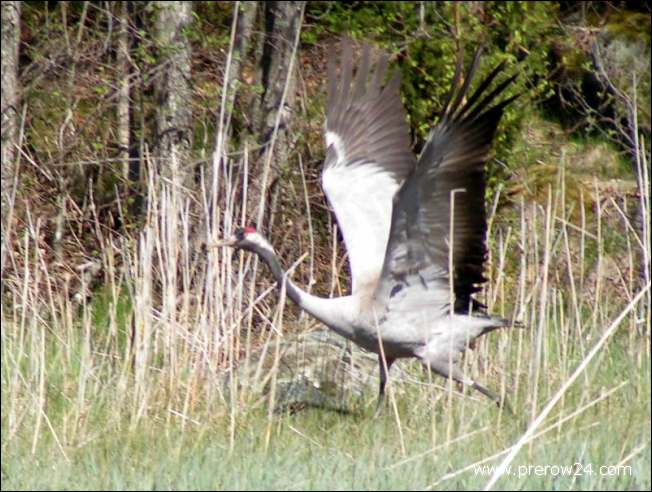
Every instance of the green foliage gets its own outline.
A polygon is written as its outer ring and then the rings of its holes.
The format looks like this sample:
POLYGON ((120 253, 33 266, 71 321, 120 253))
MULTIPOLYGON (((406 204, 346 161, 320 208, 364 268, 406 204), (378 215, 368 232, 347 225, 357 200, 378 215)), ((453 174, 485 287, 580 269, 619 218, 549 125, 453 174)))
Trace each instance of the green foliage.
MULTIPOLYGON (((507 108, 496 139, 496 155, 502 161, 508 163, 507 171, 517 163, 510 156, 510 147, 524 119, 530 114, 527 109, 551 92, 547 81, 548 65, 548 51, 559 33, 556 21, 558 14, 557 4, 552 2, 499 2, 467 3, 445 2, 360 2, 353 5, 327 2, 311 2, 307 9, 307 23, 302 40, 307 43, 314 43, 333 34, 350 36, 355 39, 380 45, 393 54, 402 76, 402 97, 414 135, 416 151, 420 149, 435 121, 443 100, 451 87, 458 51, 462 47, 467 67, 476 48, 484 46, 484 53, 481 70, 476 77, 478 81, 500 62, 507 61, 506 76, 518 73, 517 81, 505 92, 505 97, 515 94, 522 94, 517 102, 507 108)), ((504 179, 504 168, 494 167, 490 171, 490 183, 495 184, 504 179)))
MULTIPOLYGON (((567 84, 569 77, 580 81, 587 72, 587 56, 560 26, 561 14, 558 2, 320 2, 307 2, 301 37, 301 53, 325 54, 323 47, 344 36, 382 47, 392 55, 393 66, 402 73, 402 96, 413 134, 414 149, 419 152, 450 88, 457 55, 461 48, 467 66, 477 46, 485 46, 478 81, 501 61, 508 61, 504 76, 519 75, 505 95, 522 94, 506 111, 496 137, 495 153, 502 165, 489 165, 489 186, 496 189, 520 164, 520 158, 512 151, 522 125, 541 101, 551 98, 557 83, 567 84), (551 54, 560 49, 566 78, 559 82, 552 77, 551 54)), ((36 161, 101 162, 74 177, 73 196, 77 204, 85 201, 90 176, 97 200, 107 202, 122 178, 120 168, 103 162, 115 157, 115 90, 118 81, 110 51, 95 55, 96 48, 107 42, 101 23, 104 18, 91 8, 81 44, 70 46, 80 59, 99 62, 75 64, 60 55, 65 38, 72 44, 80 28, 82 5, 67 8, 65 22, 60 11, 45 4, 28 3, 23 13, 24 29, 23 51, 35 66, 54 66, 45 77, 28 78, 24 95, 31 112, 25 138, 33 147, 36 161), (72 110, 75 139, 60 142, 68 109, 72 110), (95 29, 88 28, 92 19, 95 29)), ((232 2, 195 2, 192 23, 184 32, 193 45, 194 127, 194 150, 202 156, 213 135, 233 17, 232 2)), ((151 147, 155 147, 154 116, 157 108, 152 89, 157 76, 159 55, 152 37, 155 9, 138 3, 132 24, 137 40, 130 48, 130 60, 142 80, 136 83, 134 111, 135 133, 151 147)), ((619 86, 630 88, 627 68, 649 56, 649 15, 624 10, 610 15, 603 35, 611 41, 614 74, 619 86), (648 51, 616 48, 620 39, 637 39, 648 51)), ((303 143, 321 141, 321 125, 301 121, 302 116, 319 122, 323 117, 323 98, 310 96, 324 93, 324 67, 314 69, 319 82, 307 91, 306 114, 295 113, 295 126, 303 130, 297 150, 305 155, 313 153, 303 143)), ((238 129, 247 128, 249 103, 266 89, 256 83, 255 68, 249 59, 243 61, 247 83, 240 83, 231 124, 234 131, 234 149, 240 145, 238 129)), ((649 69, 642 68, 639 79, 640 111, 643 128, 649 128, 649 69)), ((254 33, 252 52, 256 50, 258 33, 254 33)), ((261 10, 258 17, 259 25, 264 14, 261 10)), ((596 119, 588 116, 588 124, 596 119)))
POLYGON ((570 20, 567 25, 561 24, 564 32, 555 42, 550 52, 551 66, 549 77, 555 90, 554 96, 545 101, 544 109, 547 117, 563 123, 565 127, 573 132, 587 136, 599 137, 616 143, 627 152, 631 152, 631 143, 626 135, 633 131, 629 126, 635 105, 638 122, 638 129, 647 144, 650 140, 650 33, 651 17, 648 9, 637 4, 617 5, 611 2, 595 2, 568 7, 564 14, 570 20))
POLYGON ((192 43, 195 49, 205 50, 224 49, 228 49, 230 37, 230 25, 232 21, 233 11, 233 6, 231 2, 223 2, 202 1, 193 3, 193 21, 190 25, 184 32, 192 43))
POLYGON ((365 41, 373 40, 381 44, 385 44, 411 35, 416 26, 418 11, 418 2, 357 2, 353 3, 333 2, 309 2, 306 8, 307 27, 302 34, 302 42, 309 42, 330 36, 334 34, 348 36, 358 40, 365 41))
POLYGON ((628 10, 617 10, 609 16, 609 21, 605 27, 605 33, 610 36, 617 37, 626 38, 630 41, 635 42, 642 41, 646 43, 649 49, 651 41, 651 31, 652 25, 649 13, 626 11, 628 10))
POLYGON ((115 349, 117 353, 124 353, 127 348, 131 334, 131 322, 133 307, 126 289, 119 293, 116 300, 109 286, 102 286, 94 292, 90 306, 90 310, 92 322, 94 329, 93 338, 99 343, 108 340, 115 345, 115 349))

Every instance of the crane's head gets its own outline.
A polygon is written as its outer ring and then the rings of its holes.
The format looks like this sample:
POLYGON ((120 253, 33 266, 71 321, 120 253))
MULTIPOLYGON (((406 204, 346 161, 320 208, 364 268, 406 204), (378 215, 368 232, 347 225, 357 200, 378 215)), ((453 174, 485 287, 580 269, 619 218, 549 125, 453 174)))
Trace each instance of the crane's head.
POLYGON ((242 249, 258 253, 262 253, 266 250, 273 251, 272 247, 266 239, 252 226, 242 228, 242 227, 236 228, 233 234, 228 238, 214 244, 214 247, 231 247, 237 249, 242 249))

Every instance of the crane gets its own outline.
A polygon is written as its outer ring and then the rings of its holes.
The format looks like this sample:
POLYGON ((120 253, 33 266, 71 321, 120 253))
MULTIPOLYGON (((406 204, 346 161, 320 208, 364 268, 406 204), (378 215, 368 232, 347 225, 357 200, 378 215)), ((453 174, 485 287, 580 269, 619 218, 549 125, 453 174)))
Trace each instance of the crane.
POLYGON ((411 151, 408 127, 399 93, 400 79, 397 73, 385 84, 388 58, 384 53, 372 67, 369 46, 365 46, 354 74, 352 45, 343 43, 339 75, 333 51, 329 56, 325 138, 327 150, 322 175, 322 186, 333 209, 347 249, 352 277, 351 295, 325 299, 305 292, 287 277, 270 242, 254 227, 236 228, 232 236, 215 244, 255 252, 269 267, 274 278, 298 306, 342 336, 379 356, 380 379, 377 412, 381 408, 390 367, 399 358, 417 358, 428 371, 477 390, 500 405, 502 399, 464 374, 459 365, 460 356, 478 338, 509 323, 504 319, 486 314, 484 306, 472 297, 484 282, 483 265, 486 257, 485 162, 503 110, 517 95, 495 102, 517 75, 507 78, 491 91, 487 91, 506 64, 501 62, 469 96, 470 85, 479 65, 481 49, 477 50, 463 79, 463 59, 459 55, 453 82, 437 124, 432 128, 418 160, 411 151))

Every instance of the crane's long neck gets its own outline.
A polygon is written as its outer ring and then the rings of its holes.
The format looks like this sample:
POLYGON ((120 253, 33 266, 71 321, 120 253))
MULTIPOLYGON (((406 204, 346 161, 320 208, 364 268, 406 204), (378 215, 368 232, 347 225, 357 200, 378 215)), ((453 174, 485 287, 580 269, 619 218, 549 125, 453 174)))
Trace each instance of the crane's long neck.
POLYGON ((285 283, 286 292, 289 298, 301 308, 346 338, 352 338, 353 332, 352 321, 355 309, 353 300, 351 296, 335 298, 321 298, 310 294, 297 287, 286 275, 272 247, 256 249, 256 252, 269 267, 280 288, 285 283))
POLYGON ((269 267, 280 288, 285 281, 286 292, 289 298, 295 302, 300 307, 310 312, 310 306, 311 302, 310 297, 314 297, 297 287, 290 279, 285 276, 285 273, 274 251, 270 249, 261 249, 256 251, 261 258, 269 267))

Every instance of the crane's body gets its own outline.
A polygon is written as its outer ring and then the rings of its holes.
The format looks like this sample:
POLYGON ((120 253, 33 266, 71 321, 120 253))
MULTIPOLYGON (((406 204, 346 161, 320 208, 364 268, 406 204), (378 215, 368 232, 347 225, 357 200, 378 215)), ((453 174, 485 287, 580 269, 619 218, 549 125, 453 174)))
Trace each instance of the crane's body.
POLYGON ((486 223, 484 201, 484 165, 503 109, 513 98, 494 104, 494 100, 513 79, 509 78, 487 95, 485 91, 503 67, 497 67, 471 96, 467 93, 479 60, 477 52, 461 88, 461 57, 456 70, 454 83, 437 125, 433 128, 418 161, 410 150, 407 124, 398 92, 399 82, 396 76, 384 85, 387 58, 383 56, 372 70, 367 46, 354 76, 351 48, 345 44, 338 78, 333 55, 330 59, 326 133, 327 152, 322 177, 323 188, 334 210, 346 244, 352 275, 352 295, 336 298, 322 298, 306 293, 287 278, 270 243, 253 228, 239 228, 231 238, 219 244, 254 251, 267 263, 279 284, 284 284, 289 297, 303 309, 339 334, 360 346, 379 355, 381 403, 389 367, 398 358, 418 358, 426 368, 437 374, 471 386, 498 402, 499 398, 464 375, 458 364, 460 356, 476 338, 507 324, 502 318, 492 317, 473 309, 479 305, 472 297, 485 280, 482 274, 486 251, 486 223))

